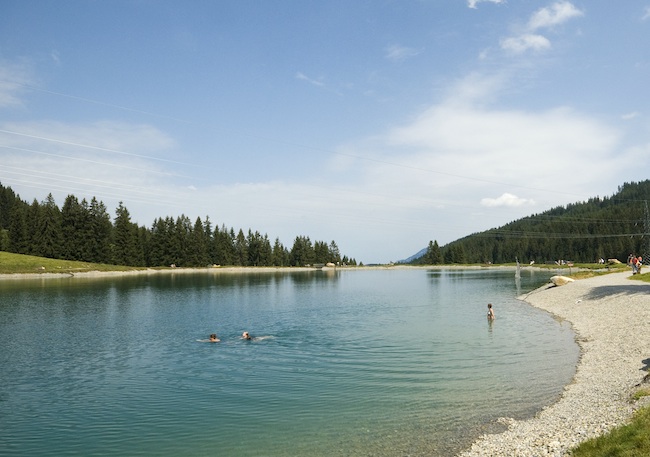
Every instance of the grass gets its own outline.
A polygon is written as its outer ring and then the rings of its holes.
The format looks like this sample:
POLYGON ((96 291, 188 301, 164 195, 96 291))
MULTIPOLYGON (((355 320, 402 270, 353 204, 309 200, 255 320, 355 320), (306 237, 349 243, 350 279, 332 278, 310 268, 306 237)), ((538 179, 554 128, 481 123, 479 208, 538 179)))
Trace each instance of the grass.
MULTIPOLYGON (((630 279, 646 282, 650 282, 650 271, 643 273, 643 268, 641 269, 642 273, 641 274, 633 275, 630 279)), ((650 270, 650 268, 646 267, 647 270, 650 270)))
POLYGON ((589 440, 582 443, 572 450, 572 457, 645 457, 650 456, 650 407, 646 407, 638 410, 633 417, 631 423, 617 428, 604 435, 589 440))
POLYGON ((633 393, 631 397, 631 401, 636 401, 643 397, 648 396, 650 396, 650 387, 643 387, 638 389, 633 393))
POLYGON ((133 267, 127 267, 112 265, 54 259, 45 258, 41 257, 17 254, 0 251, 0 274, 45 273, 74 273, 90 271, 126 271, 133 270, 133 267))

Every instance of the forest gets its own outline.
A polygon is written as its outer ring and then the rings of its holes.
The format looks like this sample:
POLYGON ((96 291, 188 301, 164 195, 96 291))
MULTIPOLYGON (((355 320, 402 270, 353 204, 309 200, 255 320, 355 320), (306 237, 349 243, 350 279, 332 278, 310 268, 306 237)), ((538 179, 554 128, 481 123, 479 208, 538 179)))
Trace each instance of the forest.
POLYGON ((297 236, 290 250, 276 238, 272 245, 268 235, 255 231, 214 226, 207 215, 203 220, 199 217, 193 222, 186 216, 157 218, 149 229, 134 223, 127 208, 120 202, 112 220, 104 203, 93 197, 90 202, 70 194, 59 209, 51 193, 40 203, 36 199, 30 204, 24 201, 10 188, 0 184, 0 250, 15 253, 70 260, 138 267, 176 266, 181 267, 202 267, 214 265, 231 266, 301 266, 331 263, 356 266, 356 260, 340 254, 337 242, 311 241, 308 236, 297 236))
POLYGON ((613 196, 604 198, 594 197, 587 201, 554 208, 539 214, 532 215, 496 228, 464 237, 441 247, 435 240, 430 241, 425 254, 410 263, 417 264, 497 264, 520 262, 525 263, 545 263, 566 262, 595 263, 601 260, 617 259, 624 263, 632 252, 650 260, 650 216, 648 212, 648 202, 650 198, 650 180, 622 184, 613 196))

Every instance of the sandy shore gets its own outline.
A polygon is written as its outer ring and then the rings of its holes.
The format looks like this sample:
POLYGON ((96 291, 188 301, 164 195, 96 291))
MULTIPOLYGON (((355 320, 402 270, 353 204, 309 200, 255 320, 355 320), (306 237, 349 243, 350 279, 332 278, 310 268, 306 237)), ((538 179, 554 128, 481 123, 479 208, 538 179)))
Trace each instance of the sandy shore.
POLYGON ((208 267, 204 268, 166 268, 162 269, 148 268, 114 271, 77 271, 71 270, 63 272, 52 271, 37 273, 0 274, 0 280, 37 279, 62 278, 90 278, 113 277, 144 275, 185 274, 208 273, 261 273, 311 271, 318 271, 315 268, 303 267, 208 267))
POLYGON ((577 281, 558 287, 544 287, 520 298, 571 323, 582 351, 574 381, 566 387, 560 400, 544 409, 533 418, 521 421, 503 417, 498 421, 508 425, 508 430, 503 433, 483 436, 468 450, 458 455, 462 457, 531 456, 567 456, 569 450, 580 442, 599 435, 629 420, 634 410, 642 404, 648 404, 648 397, 633 405, 629 399, 636 386, 643 382, 650 364, 650 284, 629 279, 631 272, 615 273, 577 281))
POLYGON ((142 268, 130 270, 106 271, 85 270, 81 271, 68 270, 60 272, 54 270, 30 273, 0 274, 0 280, 67 278, 88 278, 111 277, 142 275, 175 274, 216 273, 236 274, 241 273, 267 273, 313 271, 322 271, 326 272, 347 271, 405 269, 422 269, 457 270, 497 268, 515 270, 515 266, 421 266, 399 265, 378 265, 376 266, 351 266, 315 268, 311 267, 236 267, 232 266, 224 267, 219 266, 200 268, 142 268))

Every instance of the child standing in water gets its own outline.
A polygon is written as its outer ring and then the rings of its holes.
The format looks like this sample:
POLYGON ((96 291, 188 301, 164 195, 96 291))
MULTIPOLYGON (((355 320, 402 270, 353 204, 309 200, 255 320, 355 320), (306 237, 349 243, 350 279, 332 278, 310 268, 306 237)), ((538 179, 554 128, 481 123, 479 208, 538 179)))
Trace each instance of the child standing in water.
POLYGON ((488 310, 487 315, 488 320, 492 320, 495 319, 495 315, 493 310, 492 308, 492 304, 490 303, 486 306, 488 306, 488 310))

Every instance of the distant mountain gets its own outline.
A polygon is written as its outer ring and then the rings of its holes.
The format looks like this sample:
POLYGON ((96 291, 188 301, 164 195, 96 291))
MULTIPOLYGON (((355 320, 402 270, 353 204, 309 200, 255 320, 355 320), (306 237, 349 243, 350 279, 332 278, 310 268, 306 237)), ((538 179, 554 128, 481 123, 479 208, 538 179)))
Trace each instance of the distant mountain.
MULTIPOLYGON (((615 258, 625 262, 630 253, 641 254, 645 259, 650 259, 650 215, 648 209, 650 198, 650 180, 622 184, 613 196, 604 198, 594 197, 586 201, 558 207, 514 221, 503 226, 467 236, 440 247, 442 262, 446 264, 461 263, 509 263, 517 260, 527 263, 531 261, 541 263, 563 260, 588 263, 604 259, 615 258)), ((399 263, 431 264, 428 248, 425 248, 399 263)))
POLYGON ((415 254, 405 259, 401 260, 400 260, 396 263, 407 264, 411 263, 414 261, 424 256, 427 252, 427 248, 426 247, 421 250, 415 254))

